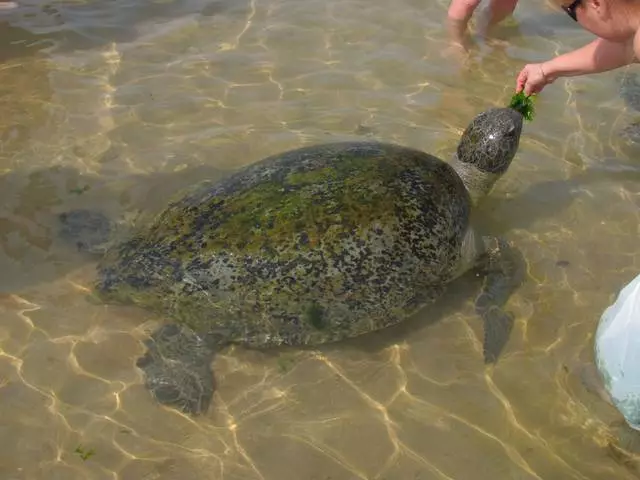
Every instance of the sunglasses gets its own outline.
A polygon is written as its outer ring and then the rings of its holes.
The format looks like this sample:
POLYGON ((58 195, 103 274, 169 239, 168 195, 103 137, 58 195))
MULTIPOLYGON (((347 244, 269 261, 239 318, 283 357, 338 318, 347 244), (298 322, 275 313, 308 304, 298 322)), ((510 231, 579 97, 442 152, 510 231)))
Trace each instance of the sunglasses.
POLYGON ((561 8, 575 21, 577 21, 576 9, 580 4, 582 0, 573 0, 571 4, 567 6, 562 6, 561 8))

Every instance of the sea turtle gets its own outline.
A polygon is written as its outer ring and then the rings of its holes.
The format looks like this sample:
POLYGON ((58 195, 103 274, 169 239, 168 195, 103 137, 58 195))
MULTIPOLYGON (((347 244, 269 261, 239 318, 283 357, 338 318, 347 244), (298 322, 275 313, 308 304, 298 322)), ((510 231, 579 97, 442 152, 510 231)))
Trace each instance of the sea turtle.
MULTIPOLYGON (((179 194, 154 219, 134 229, 128 237, 111 245, 97 266, 96 294, 103 302, 136 304, 172 320, 151 334, 145 355, 136 362, 145 374, 145 385, 159 402, 193 415, 207 410, 215 388, 211 365, 214 352, 231 343, 254 347, 285 345, 315 345, 353 337, 399 323, 413 312, 440 297, 449 281, 474 268, 485 274, 485 286, 475 304, 484 322, 484 362, 494 363, 509 337, 514 319, 500 309, 522 279, 519 252, 502 239, 480 236, 470 225, 471 208, 509 168, 519 146, 523 116, 510 108, 492 108, 476 116, 466 129, 450 163, 416 149, 375 141, 349 141, 308 146, 268 157, 237 172, 219 182, 203 182, 179 194)), ((79 209, 60 216, 66 237, 82 239, 83 245, 100 244, 110 228, 106 219, 96 213, 79 209)))

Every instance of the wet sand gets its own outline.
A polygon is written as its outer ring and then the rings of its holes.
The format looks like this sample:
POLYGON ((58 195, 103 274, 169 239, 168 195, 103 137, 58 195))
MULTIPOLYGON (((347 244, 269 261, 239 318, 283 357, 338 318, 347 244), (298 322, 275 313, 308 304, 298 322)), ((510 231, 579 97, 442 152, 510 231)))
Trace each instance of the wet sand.
POLYGON ((142 340, 162 319, 137 309, 96 304, 89 296, 96 258, 74 250, 57 238, 55 215, 74 207, 98 207, 113 215, 158 211, 171 193, 202 178, 219 178, 275 152, 328 140, 372 138, 404 144, 449 158, 463 129, 478 111, 508 102, 519 67, 587 42, 591 38, 561 13, 540 4, 521 2, 515 21, 503 25, 493 43, 480 46, 462 67, 444 52, 446 2, 389 2, 268 0, 264 2, 162 3, 117 2, 117 6, 54 3, 12 16, 0 74, 0 356, 0 479, 101 479, 348 480, 639 479, 640 468, 634 457, 621 455, 610 443, 621 420, 617 412, 585 387, 578 372, 592 361, 592 337, 599 317, 623 285, 638 274, 639 147, 624 142, 618 132, 636 118, 619 97, 617 73, 557 82, 538 99, 536 120, 525 126, 518 157, 477 214, 482 225, 516 243, 528 262, 527 280, 507 305, 517 322, 500 363, 485 369, 481 353, 482 324, 473 314, 472 301, 479 285, 473 278, 463 278, 439 304, 427 309, 396 328, 318 349, 224 350, 213 363, 218 387, 209 414, 193 419, 156 405, 144 388, 134 360, 143 352, 142 340))

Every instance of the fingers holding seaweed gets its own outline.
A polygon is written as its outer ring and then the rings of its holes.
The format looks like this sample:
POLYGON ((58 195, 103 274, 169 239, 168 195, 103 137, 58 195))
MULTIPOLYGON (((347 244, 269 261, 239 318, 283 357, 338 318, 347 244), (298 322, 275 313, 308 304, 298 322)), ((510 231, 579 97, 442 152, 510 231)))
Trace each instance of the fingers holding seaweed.
POLYGON ((543 64, 527 64, 520 72, 516 81, 516 93, 522 92, 527 96, 540 93, 545 86, 553 82, 553 79, 546 75, 544 69, 543 64))

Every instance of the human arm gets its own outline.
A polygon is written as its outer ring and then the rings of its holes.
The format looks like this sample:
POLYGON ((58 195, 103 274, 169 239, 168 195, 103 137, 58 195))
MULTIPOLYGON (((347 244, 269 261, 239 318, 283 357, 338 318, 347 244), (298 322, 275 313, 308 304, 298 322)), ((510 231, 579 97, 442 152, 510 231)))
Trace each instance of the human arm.
POLYGON ((523 68, 517 78, 516 87, 516 92, 524 91, 526 95, 538 93, 547 85, 559 78, 606 72, 638 61, 633 47, 639 41, 618 43, 599 38, 585 46, 563 55, 556 57, 549 61, 537 64, 528 64, 523 68))

